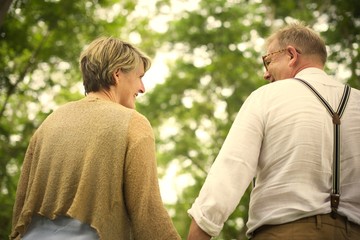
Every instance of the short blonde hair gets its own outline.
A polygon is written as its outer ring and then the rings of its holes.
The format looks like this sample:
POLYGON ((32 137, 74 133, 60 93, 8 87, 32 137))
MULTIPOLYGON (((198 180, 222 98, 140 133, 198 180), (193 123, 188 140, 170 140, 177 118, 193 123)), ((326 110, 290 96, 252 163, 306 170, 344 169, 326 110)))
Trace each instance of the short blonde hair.
POLYGON ((108 90, 111 85, 115 85, 115 80, 113 77, 113 73, 120 69, 122 71, 126 73, 132 71, 141 63, 144 65, 145 72, 150 68, 151 64, 150 58, 135 47, 129 43, 113 37, 100 37, 96 39, 81 53, 79 61, 83 79, 83 84, 85 89, 85 93, 94 92, 104 89, 108 90))
POLYGON ((277 40, 280 48, 284 48, 289 45, 291 45, 301 52, 303 54, 314 55, 318 56, 323 65, 325 64, 327 57, 327 53, 325 43, 324 41, 317 32, 307 26, 302 22, 296 22, 288 25, 282 28, 274 33, 268 38, 266 42, 266 46, 267 46, 274 41, 277 40))

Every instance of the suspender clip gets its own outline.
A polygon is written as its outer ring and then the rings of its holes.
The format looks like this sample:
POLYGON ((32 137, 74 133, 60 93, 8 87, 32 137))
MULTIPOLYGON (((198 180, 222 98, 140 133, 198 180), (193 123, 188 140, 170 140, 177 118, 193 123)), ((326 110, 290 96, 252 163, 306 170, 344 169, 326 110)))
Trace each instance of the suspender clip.
POLYGON ((331 214, 332 218, 336 219, 337 215, 337 212, 340 200, 340 194, 332 193, 330 195, 331 207, 332 211, 331 214))
POLYGON ((331 198, 331 206, 332 208, 336 208, 337 209, 339 205, 340 199, 340 194, 332 193, 330 194, 331 198))

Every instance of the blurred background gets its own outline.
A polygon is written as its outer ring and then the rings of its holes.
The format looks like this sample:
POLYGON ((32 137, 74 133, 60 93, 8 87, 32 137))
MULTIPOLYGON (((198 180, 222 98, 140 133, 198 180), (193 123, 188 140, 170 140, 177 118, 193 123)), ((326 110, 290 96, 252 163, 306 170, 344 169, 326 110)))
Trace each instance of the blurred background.
MULTIPOLYGON (((161 192, 166 206, 180 235, 185 240, 190 222, 187 212, 196 197, 237 113, 243 102, 252 91, 266 83, 262 78, 264 69, 261 58, 264 53, 264 40, 273 29, 296 20, 301 20, 319 32, 326 41, 329 55, 326 70, 342 82, 347 82, 353 87, 360 89, 360 1, 354 0, 137 0, 0 0, 0 239, 7 239, 10 233, 12 210, 18 180, 24 155, 30 138, 43 119, 61 104, 82 98, 84 94, 78 63, 79 54, 86 45, 98 36, 114 36, 129 41, 151 56, 154 63, 143 79, 147 92, 138 98, 137 110, 146 116, 153 126, 157 142, 157 155, 161 192)), ((245 239, 248 204, 250 187, 236 209, 226 223, 220 236, 214 239, 245 239)))

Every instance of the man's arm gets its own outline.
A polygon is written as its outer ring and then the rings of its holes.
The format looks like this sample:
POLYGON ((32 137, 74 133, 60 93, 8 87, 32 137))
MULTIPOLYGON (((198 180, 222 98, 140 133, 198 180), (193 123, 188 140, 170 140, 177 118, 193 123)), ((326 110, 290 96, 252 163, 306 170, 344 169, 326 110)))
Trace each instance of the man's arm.
POLYGON ((209 235, 199 227, 194 219, 192 219, 188 236, 187 240, 210 240, 211 238, 211 236, 209 235))

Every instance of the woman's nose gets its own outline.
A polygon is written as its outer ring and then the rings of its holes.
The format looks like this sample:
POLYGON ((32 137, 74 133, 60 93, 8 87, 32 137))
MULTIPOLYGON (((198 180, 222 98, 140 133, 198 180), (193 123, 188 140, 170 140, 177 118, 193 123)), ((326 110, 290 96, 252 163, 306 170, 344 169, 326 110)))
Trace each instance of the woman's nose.
POLYGON ((145 93, 145 87, 142 81, 141 80, 141 85, 139 91, 141 93, 145 93))

